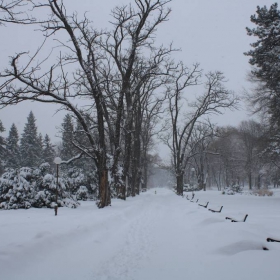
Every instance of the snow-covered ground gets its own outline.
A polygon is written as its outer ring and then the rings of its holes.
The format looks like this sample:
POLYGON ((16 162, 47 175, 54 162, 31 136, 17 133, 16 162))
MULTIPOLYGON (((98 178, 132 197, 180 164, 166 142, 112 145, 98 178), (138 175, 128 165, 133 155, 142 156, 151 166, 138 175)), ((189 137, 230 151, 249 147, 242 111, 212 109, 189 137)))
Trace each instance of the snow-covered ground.
POLYGON ((258 197, 246 195, 227 196, 215 191, 197 192, 195 196, 202 205, 209 201, 209 208, 219 209, 222 204, 224 207, 222 213, 212 213, 199 205, 177 196, 168 189, 159 188, 148 191, 135 198, 129 198, 126 202, 119 200, 113 200, 113 206, 98 210, 93 202, 83 202, 78 209, 60 208, 56 217, 52 209, 37 209, 0 211, 0 279, 7 280, 146 280, 198 280, 203 279, 228 280, 232 279, 280 280, 280 243, 266 243, 266 237, 280 238, 280 190, 276 190, 273 197, 258 197), (233 223, 225 219, 227 215, 241 220, 248 213, 247 222, 233 223), (269 251, 264 251, 262 247, 267 247, 269 251))

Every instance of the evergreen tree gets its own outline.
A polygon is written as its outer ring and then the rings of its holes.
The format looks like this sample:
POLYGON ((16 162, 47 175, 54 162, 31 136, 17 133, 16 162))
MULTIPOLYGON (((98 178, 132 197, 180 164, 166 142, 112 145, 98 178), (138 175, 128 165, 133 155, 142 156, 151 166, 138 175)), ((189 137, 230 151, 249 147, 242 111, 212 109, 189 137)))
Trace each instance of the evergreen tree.
POLYGON ((41 162, 41 146, 37 131, 36 120, 33 113, 31 111, 27 119, 27 123, 25 125, 20 142, 21 164, 21 166, 26 167, 33 167, 38 166, 41 162))
POLYGON ((55 153, 54 146, 52 145, 50 137, 49 137, 47 133, 44 138, 43 145, 43 158, 44 162, 48 162, 51 165, 53 165, 53 161, 55 156, 55 153))
POLYGON ((43 153, 43 137, 41 133, 39 133, 38 136, 38 165, 42 164, 44 162, 43 153))
POLYGON ((269 11, 266 6, 261 8, 258 6, 256 11, 257 15, 252 15, 251 20, 257 27, 252 29, 246 28, 249 36, 254 36, 259 37, 257 41, 251 44, 254 49, 244 54, 251 57, 249 63, 255 67, 252 72, 254 76, 264 82, 269 89, 275 92, 280 92, 280 66, 279 68, 280 60, 280 11, 276 9, 278 8, 277 2, 271 6, 269 11))
POLYGON ((277 3, 274 3, 269 10, 266 6, 262 7, 257 7, 256 15, 251 15, 251 20, 256 26, 256 28, 246 28, 249 36, 254 36, 258 38, 258 40, 250 45, 254 48, 244 54, 250 57, 249 62, 254 67, 251 73, 252 75, 252 80, 259 83, 259 85, 251 99, 253 104, 260 108, 261 110, 265 109, 269 116, 271 128, 272 127, 277 130, 280 126, 280 13, 277 3))
MULTIPOLYGON (((6 151, 5 146, 5 141, 4 136, 3 138, 0 134, 0 174, 4 173, 3 172, 3 166, 4 162, 3 160, 5 156, 6 151)), ((0 122, 0 133, 4 132, 5 130, 4 126, 3 125, 1 119, 0 122)))
POLYGON ((6 167, 11 168, 19 168, 20 166, 20 153, 19 146, 18 141, 19 143, 19 137, 17 128, 15 124, 13 123, 10 129, 9 134, 7 138, 7 152, 6 167))
POLYGON ((73 139, 74 131, 74 126, 72 120, 72 118, 70 114, 66 114, 63 120, 62 127, 62 141, 61 158, 64 160, 68 160, 72 158, 72 157, 76 155, 76 150, 72 143, 73 139))
MULTIPOLYGON (((3 158, 5 151, 5 142, 4 137, 0 136, 0 154, 1 158, 3 158)), ((4 126, 3 125, 1 119, 0 122, 0 133, 4 132, 5 130, 4 126)))

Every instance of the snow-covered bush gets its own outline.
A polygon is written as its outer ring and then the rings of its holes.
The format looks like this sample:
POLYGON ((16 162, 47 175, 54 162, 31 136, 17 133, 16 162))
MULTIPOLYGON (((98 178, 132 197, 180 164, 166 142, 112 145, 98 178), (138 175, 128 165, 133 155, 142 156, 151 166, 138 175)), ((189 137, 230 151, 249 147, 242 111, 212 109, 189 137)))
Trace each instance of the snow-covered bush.
POLYGON ((228 187, 226 187, 222 193, 222 194, 231 195, 235 195, 237 193, 242 193, 243 189, 243 188, 240 184, 234 183, 232 183, 232 185, 228 187))
MULTIPOLYGON (((80 187, 82 186, 86 187, 87 191, 87 199, 93 199, 97 198, 98 194, 97 180, 97 174, 96 170, 88 171, 84 171, 83 169, 75 167, 73 167, 68 169, 64 169, 63 173, 63 178, 66 185, 72 195, 76 195, 80 199, 80 191, 81 193, 80 187)), ((83 198, 81 200, 84 200, 85 195, 82 195, 83 198)))
POLYGON ((49 164, 42 164, 39 168, 35 169, 24 167, 17 170, 11 169, 7 169, 0 179, 0 207, 3 209, 12 209, 36 207, 38 208, 45 207, 53 208, 56 204, 56 191, 58 191, 58 198, 57 202, 58 206, 64 206, 76 208, 79 204, 73 196, 69 192, 67 182, 62 178, 59 179, 58 184, 58 189, 56 190, 57 186, 55 177, 51 174, 48 174, 49 168, 49 164))
POLYGON ((40 174, 43 175, 45 175, 51 173, 51 167, 49 163, 42 163, 39 167, 38 169, 40 170, 40 174))
POLYGON ((32 174, 33 172, 31 168, 27 167, 23 167, 19 169, 19 176, 23 178, 28 181, 32 180, 32 174))
POLYGON ((82 200, 84 201, 88 200, 89 196, 89 194, 88 190, 86 186, 80 186, 80 187, 76 193, 76 196, 77 200, 82 200))
POLYGON ((56 191, 58 196, 57 203, 59 207, 68 206, 66 207, 76 208, 79 204, 74 197, 70 194, 67 182, 64 178, 59 178, 57 186, 56 177, 51 174, 45 174, 42 179, 41 183, 38 187, 38 191, 35 197, 33 206, 39 208, 43 207, 54 208, 56 205, 56 191))
POLYGON ((27 168, 22 168, 17 171, 13 169, 9 169, 4 173, 0 179, 0 207, 3 209, 7 209, 30 208, 32 204, 34 195, 34 184, 30 179, 32 175, 31 169, 27 168))
POLYGON ((72 194, 76 194, 79 189, 81 185, 85 185, 86 181, 86 177, 82 170, 82 169, 74 167, 72 168, 67 169, 63 176, 65 181, 66 181, 72 194))
MULTIPOLYGON (((56 206, 56 195, 51 192, 48 190, 42 190, 44 191, 39 191, 36 195, 34 199, 33 207, 40 208, 45 207, 49 208, 53 208, 56 206)), ((63 194, 58 197, 57 204, 60 207, 67 206, 65 207, 75 208, 79 206, 79 202, 76 201, 69 193, 65 192, 63 194)))
POLYGON ((47 190, 43 190, 41 191, 40 191, 35 195, 34 200, 33 206, 37 208, 48 207, 48 208, 52 208, 56 205, 54 201, 55 201, 55 199, 54 195, 47 190))
POLYGON ((198 186, 197 184, 184 184, 183 189, 184 192, 190 192, 197 191, 201 190, 198 186))

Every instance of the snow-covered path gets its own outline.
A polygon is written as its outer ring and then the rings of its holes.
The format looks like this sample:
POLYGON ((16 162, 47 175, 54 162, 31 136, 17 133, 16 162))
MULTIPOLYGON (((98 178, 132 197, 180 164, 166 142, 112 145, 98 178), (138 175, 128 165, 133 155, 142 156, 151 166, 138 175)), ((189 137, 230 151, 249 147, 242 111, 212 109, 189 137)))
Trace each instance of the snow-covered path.
POLYGON ((262 198, 249 196, 224 196, 215 191, 197 193, 196 197, 203 203, 210 200, 209 206, 215 208, 224 205, 224 213, 212 213, 199 206, 175 195, 168 189, 156 189, 157 193, 153 190, 125 202, 118 200, 113 200, 113 206, 100 210, 91 202, 85 202, 77 209, 61 208, 56 218, 51 209, 36 209, 9 211, 0 211, 0 279, 7 280, 73 280, 140 280, 203 279, 280 280, 279 260, 280 254, 280 244, 267 243, 265 239, 269 236, 280 237, 280 195, 278 191, 275 196, 262 198), (241 218, 245 213, 249 214, 248 221, 244 223, 232 223, 224 218, 228 215, 241 218), (270 251, 262 251, 263 246, 269 247, 270 251))

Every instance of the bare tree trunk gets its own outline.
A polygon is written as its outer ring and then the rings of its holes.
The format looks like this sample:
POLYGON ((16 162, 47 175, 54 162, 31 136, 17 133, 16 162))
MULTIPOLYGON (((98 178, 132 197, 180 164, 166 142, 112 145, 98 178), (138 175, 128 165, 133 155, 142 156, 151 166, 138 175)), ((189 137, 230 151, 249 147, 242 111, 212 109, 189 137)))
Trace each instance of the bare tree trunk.
POLYGON ((251 171, 249 171, 248 176, 249 189, 252 190, 252 175, 251 171))
POLYGON ((107 206, 111 205, 111 199, 110 190, 108 184, 108 171, 105 169, 104 169, 99 173, 101 173, 100 176, 99 193, 99 202, 98 206, 99 208, 103 208, 107 206))
POLYGON ((261 174, 258 174, 257 181, 257 188, 260 189, 261 187, 261 174))
POLYGON ((183 196, 183 179, 184 173, 180 172, 182 173, 178 174, 176 178, 177 182, 177 195, 179 195, 183 196))
POLYGON ((148 174, 148 167, 147 152, 145 148, 143 148, 142 153, 142 169, 143 175, 142 173, 143 178, 142 181, 143 179, 142 189, 147 190, 148 174))
POLYGON ((135 194, 139 194, 140 183, 141 179, 141 171, 140 173, 141 167, 141 143, 140 139, 142 130, 141 105, 140 99, 138 96, 137 99, 134 112, 135 112, 135 121, 133 137, 133 146, 132 151, 133 151, 132 172, 132 188, 135 190, 135 194))
MULTIPOLYGON (((132 103, 128 102, 129 104, 127 110, 127 122, 125 126, 125 139, 124 158, 123 178, 124 179, 124 181, 127 176, 129 178, 128 183, 129 181, 129 189, 127 190, 126 191, 128 195, 130 195, 134 196, 134 190, 131 189, 131 177, 129 173, 130 169, 131 157, 131 152, 132 136, 133 122, 133 118, 131 110, 131 104, 132 103)), ((126 188, 128 187, 127 185, 126 188)))

